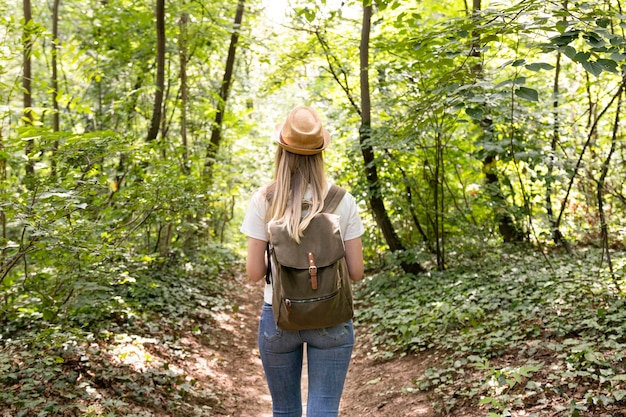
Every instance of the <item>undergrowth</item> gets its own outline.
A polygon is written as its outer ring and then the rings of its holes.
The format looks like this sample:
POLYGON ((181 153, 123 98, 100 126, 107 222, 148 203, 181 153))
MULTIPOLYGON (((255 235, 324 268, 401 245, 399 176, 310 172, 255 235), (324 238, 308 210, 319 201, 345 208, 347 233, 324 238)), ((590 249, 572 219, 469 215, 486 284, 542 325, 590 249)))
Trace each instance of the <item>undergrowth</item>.
MULTIPOLYGON (((357 291, 357 322, 367 323, 372 335, 372 353, 382 358, 414 352, 431 356, 436 364, 420 375, 415 375, 415 385, 406 391, 422 390, 431 393, 438 405, 452 415, 464 407, 484 410, 484 416, 509 416, 517 410, 525 410, 525 416, 557 415, 562 416, 618 416, 626 407, 626 294, 617 289, 603 265, 599 265, 600 254, 591 251, 581 252, 574 258, 552 253, 546 259, 540 253, 491 251, 481 259, 443 272, 436 271, 420 276, 412 276, 393 271, 385 271, 369 278, 357 291)), ((624 265, 619 254, 613 254, 616 265, 624 265)), ((623 277, 625 271, 623 266, 616 272, 623 277)), ((620 289, 626 287, 622 278, 620 289)))
POLYGON ((213 337, 212 314, 217 311, 232 308, 223 297, 228 286, 224 271, 235 258, 224 251, 217 262, 207 259, 191 262, 178 255, 165 260, 145 257, 138 259, 125 259, 110 266, 108 285, 101 282, 97 289, 81 293, 53 322, 44 320, 33 300, 23 303, 30 308, 20 308, 6 323, 0 336, 0 414, 18 417, 33 416, 151 416, 155 415, 184 416, 208 415, 219 404, 218 393, 210 386, 198 382, 185 373, 184 361, 191 352, 185 337, 190 334, 209 339, 213 337))

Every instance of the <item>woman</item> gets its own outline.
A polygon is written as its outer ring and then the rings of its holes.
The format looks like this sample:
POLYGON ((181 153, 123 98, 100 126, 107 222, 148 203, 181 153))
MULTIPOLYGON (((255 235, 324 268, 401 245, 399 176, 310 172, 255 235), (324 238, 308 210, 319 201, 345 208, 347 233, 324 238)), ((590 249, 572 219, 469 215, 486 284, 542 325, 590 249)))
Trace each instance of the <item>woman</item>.
MULTIPOLYGON (((290 236, 297 241, 313 216, 322 210, 324 199, 330 186, 326 179, 322 152, 330 143, 330 135, 322 126, 319 115, 311 107, 299 106, 291 111, 285 122, 276 126, 273 138, 278 145, 275 158, 275 173, 273 183, 258 190, 251 199, 241 230, 248 238, 247 274, 253 282, 260 281, 267 273, 266 253, 268 222, 282 221, 288 224, 290 236), (268 200, 268 187, 273 191, 268 200)), ((342 392, 354 344, 354 333, 352 320, 329 328, 295 331, 285 331, 276 326, 272 311, 272 285, 266 283, 258 336, 259 349, 268 385, 272 398, 274 416, 300 417, 302 413, 301 380, 304 343, 307 347, 308 382, 307 417, 337 416, 342 392)), ((346 193, 334 213, 338 215, 346 252, 346 259, 349 275, 352 281, 361 280, 364 271, 361 238, 363 227, 354 197, 346 193)))

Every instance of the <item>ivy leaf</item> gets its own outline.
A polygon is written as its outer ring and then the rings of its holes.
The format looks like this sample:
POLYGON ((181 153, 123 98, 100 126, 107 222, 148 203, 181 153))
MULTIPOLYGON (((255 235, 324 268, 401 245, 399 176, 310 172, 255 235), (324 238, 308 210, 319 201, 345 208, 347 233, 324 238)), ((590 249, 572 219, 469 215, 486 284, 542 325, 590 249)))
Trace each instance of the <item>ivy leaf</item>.
POLYGON ((538 94, 537 90, 525 87, 519 87, 519 88, 515 90, 515 95, 523 99, 536 102, 539 101, 538 94))
POLYGON ((538 72, 536 71, 545 70, 551 70, 555 68, 554 66, 548 63, 544 63, 540 62, 542 63, 534 63, 528 64, 525 66, 528 70, 538 72))
POLYGON ((622 399, 626 398, 626 391, 620 390, 616 390, 612 393, 617 402, 624 400, 622 399))

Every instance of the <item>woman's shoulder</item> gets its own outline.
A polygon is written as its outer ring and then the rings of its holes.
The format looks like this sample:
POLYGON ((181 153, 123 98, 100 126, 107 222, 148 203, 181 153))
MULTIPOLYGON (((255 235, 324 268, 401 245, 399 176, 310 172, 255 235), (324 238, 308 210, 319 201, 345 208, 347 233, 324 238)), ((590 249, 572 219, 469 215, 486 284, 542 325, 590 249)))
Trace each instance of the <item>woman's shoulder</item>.
POLYGON ((335 184, 330 184, 328 185, 329 189, 333 186, 335 186, 341 188, 345 191, 345 193, 337 208, 336 212, 348 210, 354 206, 356 206, 356 200, 349 190, 345 188, 335 184))
POLYGON ((268 185, 264 185, 254 190, 251 195, 250 200, 251 205, 255 206, 256 208, 263 207, 268 203, 268 185))
POLYGON ((270 199, 273 193, 275 188, 275 184, 273 183, 269 183, 271 184, 266 184, 261 186, 253 191, 252 196, 253 199, 270 199))

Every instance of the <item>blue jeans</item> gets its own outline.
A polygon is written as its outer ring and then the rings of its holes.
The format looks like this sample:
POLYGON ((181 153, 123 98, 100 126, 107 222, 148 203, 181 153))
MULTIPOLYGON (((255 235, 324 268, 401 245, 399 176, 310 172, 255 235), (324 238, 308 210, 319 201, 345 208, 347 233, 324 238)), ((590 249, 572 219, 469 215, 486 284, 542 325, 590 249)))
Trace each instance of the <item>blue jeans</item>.
POLYGON ((276 326, 271 305, 264 303, 259 326, 258 339, 260 354, 273 404, 273 416, 302 417, 301 379, 303 362, 303 345, 307 343, 308 383, 307 417, 337 417, 344 384, 350 361, 354 343, 354 328, 351 320, 336 326, 322 329, 295 331, 284 331, 276 326))

